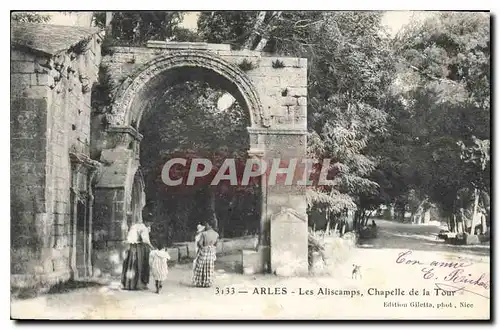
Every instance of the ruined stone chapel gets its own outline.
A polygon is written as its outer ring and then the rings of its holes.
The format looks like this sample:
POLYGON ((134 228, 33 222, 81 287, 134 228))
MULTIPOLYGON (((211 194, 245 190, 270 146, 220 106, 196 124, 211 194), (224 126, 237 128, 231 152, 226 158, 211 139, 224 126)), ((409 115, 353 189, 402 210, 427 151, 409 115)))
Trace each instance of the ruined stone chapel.
MULTIPOLYGON (((305 59, 284 57, 246 50, 237 51, 224 44, 184 43, 152 41, 143 47, 115 47, 103 52, 104 33, 98 29, 12 22, 11 33, 11 285, 18 287, 53 284, 71 279, 89 279, 107 274, 116 275, 120 273, 127 230, 144 206, 144 181, 138 171, 140 160, 141 133, 138 129, 141 117, 165 86, 196 77, 223 88, 234 96, 249 114, 251 122, 248 132, 250 141, 249 157, 268 159, 297 157, 304 158, 306 153, 307 63, 305 59), (116 86, 106 105, 99 110, 92 107, 92 92, 104 69, 116 86), (244 61, 254 63, 251 69, 243 71, 238 64, 244 61)), ((259 244, 251 254, 256 271, 267 271, 280 274, 280 268, 293 261, 293 275, 305 274, 308 269, 307 223, 305 187, 262 184, 259 244)))

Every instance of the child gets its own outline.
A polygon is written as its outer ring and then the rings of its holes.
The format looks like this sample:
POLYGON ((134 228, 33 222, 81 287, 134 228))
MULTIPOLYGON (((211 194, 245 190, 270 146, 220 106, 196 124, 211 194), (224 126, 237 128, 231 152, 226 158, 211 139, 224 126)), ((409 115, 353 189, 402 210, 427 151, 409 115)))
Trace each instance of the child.
POLYGON ((150 252, 149 261, 151 273, 155 281, 156 287, 156 292, 158 295, 162 287, 163 281, 167 279, 168 273, 168 265, 167 263, 171 258, 165 247, 161 250, 154 250, 150 252))

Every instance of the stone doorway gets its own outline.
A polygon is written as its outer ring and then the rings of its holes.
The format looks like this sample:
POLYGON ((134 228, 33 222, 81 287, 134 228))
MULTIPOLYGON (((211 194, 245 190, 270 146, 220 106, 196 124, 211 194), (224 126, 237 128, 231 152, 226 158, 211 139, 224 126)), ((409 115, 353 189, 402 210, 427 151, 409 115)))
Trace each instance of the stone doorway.
POLYGON ((88 243, 91 241, 90 236, 90 230, 89 232, 90 223, 87 212, 87 200, 79 200, 77 203, 76 226, 76 242, 75 257, 77 274, 74 276, 77 278, 85 278, 91 276, 91 272, 92 266, 89 258, 91 254, 91 245, 88 243))
POLYGON ((71 244, 70 261, 73 279, 83 279, 90 278, 93 273, 92 257, 93 237, 93 206, 94 202, 93 189, 93 181, 99 167, 98 163, 79 153, 70 153, 70 157, 72 165, 71 208, 71 217, 70 228, 72 240, 71 244))

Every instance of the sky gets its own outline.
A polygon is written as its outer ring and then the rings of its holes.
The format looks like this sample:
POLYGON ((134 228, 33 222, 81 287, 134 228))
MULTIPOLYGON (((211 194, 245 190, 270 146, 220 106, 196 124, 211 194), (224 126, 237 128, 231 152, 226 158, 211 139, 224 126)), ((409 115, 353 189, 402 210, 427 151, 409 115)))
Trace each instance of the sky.
POLYGON ((410 22, 412 18, 416 20, 422 20, 427 18, 437 13, 436 12, 428 11, 389 11, 385 13, 382 19, 382 24, 388 27, 390 32, 393 37, 401 30, 401 28, 410 22))

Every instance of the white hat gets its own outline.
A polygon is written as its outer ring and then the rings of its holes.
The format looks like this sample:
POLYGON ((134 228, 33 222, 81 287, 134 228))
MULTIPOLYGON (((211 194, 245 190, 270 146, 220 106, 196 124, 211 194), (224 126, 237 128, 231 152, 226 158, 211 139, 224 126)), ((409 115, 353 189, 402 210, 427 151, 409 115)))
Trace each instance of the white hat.
POLYGON ((200 224, 198 224, 197 227, 197 232, 201 232, 201 231, 205 230, 205 226, 204 226, 200 224))

